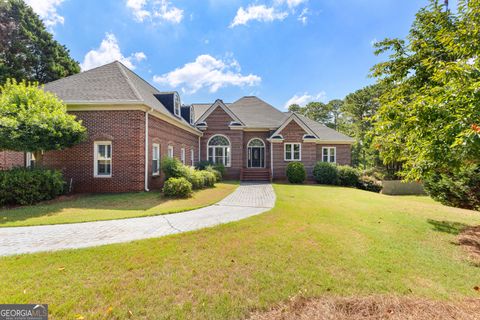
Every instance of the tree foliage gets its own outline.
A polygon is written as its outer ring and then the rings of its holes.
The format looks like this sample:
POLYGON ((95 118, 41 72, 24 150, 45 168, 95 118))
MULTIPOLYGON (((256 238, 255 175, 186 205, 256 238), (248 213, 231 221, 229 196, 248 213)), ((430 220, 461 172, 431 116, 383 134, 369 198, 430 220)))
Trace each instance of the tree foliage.
POLYGON ((0 149, 12 150, 17 151, 34 152, 63 149, 74 145, 82 141, 86 138, 86 130, 74 115, 67 114, 66 110, 66 106, 51 93, 43 91, 36 83, 28 84, 24 81, 17 84, 15 80, 7 80, 6 84, 0 87, 0 149))
POLYGON ((14 78, 19 82, 23 80, 45 83, 80 72, 79 64, 69 56, 69 52, 66 47, 59 44, 45 28, 43 23, 30 7, 25 4, 23 0, 2 0, 0 3, 0 84, 6 83, 7 78, 14 78))
POLYGON ((377 77, 381 83, 392 86, 380 98, 381 105, 376 115, 375 134, 375 142, 384 161, 388 162, 398 160, 404 162, 403 175, 408 179, 421 179, 435 172, 455 172, 467 165, 480 165, 480 60, 478 56, 480 51, 480 0, 459 0, 458 9, 454 14, 437 1, 431 0, 429 5, 418 12, 407 39, 386 39, 376 44, 378 54, 389 53, 388 61, 377 64, 373 69, 373 76, 377 77))

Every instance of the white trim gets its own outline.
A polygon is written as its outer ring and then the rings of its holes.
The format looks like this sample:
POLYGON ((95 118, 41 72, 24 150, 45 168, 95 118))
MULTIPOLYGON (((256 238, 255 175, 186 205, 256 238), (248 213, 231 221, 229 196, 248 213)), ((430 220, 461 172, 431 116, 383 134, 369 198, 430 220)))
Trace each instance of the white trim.
POLYGON ((145 163, 144 170, 145 168, 144 183, 144 187, 145 191, 149 191, 148 184, 148 177, 149 179, 148 173, 148 169, 149 163, 148 159, 149 159, 148 155, 149 143, 148 134, 149 136, 149 114, 152 110, 145 112, 145 163))
POLYGON ((152 176, 159 176, 160 174, 160 144, 156 143, 153 143, 152 146, 152 176), (157 170, 155 173, 153 170, 153 161, 157 161, 157 170), (157 148, 157 154, 155 154, 155 148, 157 148), (157 159, 154 158, 156 157, 157 159))
POLYGON ((155 117, 173 125, 179 128, 194 134, 198 136, 203 136, 203 133, 199 130, 184 123, 179 120, 174 116, 170 114, 170 116, 163 113, 157 110, 146 105, 141 101, 122 102, 114 101, 109 102, 101 101, 94 101, 90 102, 80 101, 78 103, 66 102, 67 106, 67 111, 138 111, 142 111, 146 112, 150 110, 150 114, 155 117))
POLYGON ((183 165, 184 164, 185 166, 186 162, 186 152, 185 147, 182 147, 181 150, 180 159, 183 165))
POLYGON ((274 144, 270 143, 270 159, 271 165, 270 169, 271 173, 271 180, 273 180, 274 175, 273 154, 273 145, 274 144))
POLYGON ((295 142, 293 143, 284 143, 284 161, 292 162, 293 161, 301 161, 302 157, 302 144, 300 143, 295 142), (286 158, 286 149, 287 145, 291 145, 291 158, 289 159, 286 158), (294 145, 299 145, 299 159, 295 159, 294 154, 295 154, 294 149, 294 145))
POLYGON ((322 147, 321 161, 324 162, 335 163, 335 164, 337 163, 336 152, 337 151, 335 146, 325 146, 327 147, 322 147), (331 154, 330 153, 331 149, 335 150, 334 151, 334 162, 330 161, 331 154), (324 150, 328 150, 327 155, 327 160, 329 161, 324 161, 324 150))
POLYGON ((174 146, 172 145, 168 145, 167 150, 167 155, 168 157, 173 159, 174 157, 174 146))
POLYGON ((281 131, 292 121, 294 121, 308 134, 310 134, 316 137, 318 137, 299 117, 294 113, 292 113, 284 122, 271 136, 272 137, 278 135, 280 135, 281 131))
POLYGON ((262 138, 256 137, 254 137, 249 140, 247 144, 247 148, 246 167, 249 168, 266 168, 266 161, 265 157, 266 153, 266 145, 262 138), (259 167, 249 167, 249 148, 252 148, 248 145, 254 140, 260 140, 263 144, 263 166, 259 167))
POLYGON ((112 141, 94 141, 94 178, 110 178, 112 177, 113 169, 113 150, 112 141), (108 175, 99 175, 98 172, 98 146, 100 146, 101 145, 109 145, 110 147, 110 158, 106 158, 105 160, 110 160, 110 174, 108 175))
MULTIPOLYGON (((222 100, 218 99, 210 106, 210 107, 207 111, 202 114, 202 116, 195 122, 198 123, 205 122, 206 118, 218 107, 221 107, 234 121, 239 122, 244 127, 244 123, 224 104, 222 100)), ((237 127, 241 127, 239 126, 234 126, 237 127)))
MULTIPOLYGON (((206 145, 206 160, 209 161, 209 148, 210 148, 209 144, 212 138, 219 136, 226 138, 229 143, 229 145, 224 147, 230 149, 230 152, 228 152, 227 163, 224 163, 224 166, 227 167, 231 167, 231 161, 232 149, 232 145, 230 140, 226 135, 220 134, 215 134, 209 138, 206 145)), ((212 148, 214 147, 216 146, 212 146, 212 148)))
POLYGON ((181 117, 181 104, 180 97, 178 93, 179 92, 174 92, 173 96, 174 101, 173 102, 174 112, 175 116, 180 117, 181 117))
POLYGON ((26 168, 30 168, 35 167, 35 160, 36 160, 33 152, 26 152, 25 157, 25 166, 26 168), (34 164, 32 167, 32 160, 34 164))

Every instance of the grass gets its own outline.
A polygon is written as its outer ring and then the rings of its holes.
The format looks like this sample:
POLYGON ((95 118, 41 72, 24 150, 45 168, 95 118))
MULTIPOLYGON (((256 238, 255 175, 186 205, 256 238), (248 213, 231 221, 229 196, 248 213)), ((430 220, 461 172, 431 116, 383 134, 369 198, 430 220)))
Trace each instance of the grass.
POLYGON ((183 199, 172 199, 164 197, 159 191, 120 194, 86 195, 73 199, 10 209, 0 209, 0 227, 44 225, 118 219, 166 214, 190 210, 210 205, 217 202, 225 197, 236 189, 237 183, 228 182, 224 183, 217 183, 216 187, 195 191, 191 198, 183 199))
POLYGON ((451 208, 416 198, 388 196, 352 189, 311 185, 274 185, 278 198, 275 208, 267 213, 236 222, 203 230, 160 238, 86 249, 0 258, 0 303, 48 303, 52 319, 83 318, 186 319, 230 319, 246 317, 252 310, 261 310, 299 294, 306 297, 331 296, 361 296, 383 294, 441 300, 451 300, 480 296, 472 287, 480 285, 480 269, 467 260, 461 248, 453 244, 456 236, 453 232, 446 232, 431 223, 474 225, 480 224, 480 213, 471 211, 451 208))

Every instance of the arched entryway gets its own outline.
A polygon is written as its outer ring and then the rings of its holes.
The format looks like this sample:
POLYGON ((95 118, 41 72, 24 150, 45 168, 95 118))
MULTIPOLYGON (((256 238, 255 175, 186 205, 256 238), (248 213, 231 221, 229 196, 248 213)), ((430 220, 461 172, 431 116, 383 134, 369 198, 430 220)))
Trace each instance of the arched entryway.
POLYGON ((247 147, 247 167, 250 168, 264 168, 265 166, 265 145, 263 141, 261 139, 257 138, 253 138, 248 142, 247 147))

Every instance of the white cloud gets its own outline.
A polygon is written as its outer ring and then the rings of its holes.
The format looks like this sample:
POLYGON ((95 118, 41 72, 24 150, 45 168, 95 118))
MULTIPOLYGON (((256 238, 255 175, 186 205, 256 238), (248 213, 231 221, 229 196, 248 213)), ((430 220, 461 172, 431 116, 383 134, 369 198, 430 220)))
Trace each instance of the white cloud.
POLYGON ((58 14, 57 9, 62 3, 65 0, 26 0, 26 3, 31 6, 35 13, 37 13, 43 21, 47 27, 51 28, 52 27, 59 23, 62 24, 64 23, 64 17, 58 14))
POLYGON ((309 0, 276 0, 277 5, 282 5, 286 3, 287 4, 289 8, 294 8, 298 6, 303 3, 305 3, 309 0))
POLYGON ((169 0, 127 0, 126 4, 127 8, 131 9, 132 13, 137 21, 142 22, 147 18, 153 19, 156 18, 161 21, 165 21, 176 24, 180 23, 183 19, 184 11, 172 5, 169 0))
POLYGON ((309 9, 308 8, 304 8, 301 13, 298 17, 298 20, 302 22, 303 25, 306 25, 308 22, 309 9))
POLYGON ((210 92, 217 92, 221 87, 232 86, 253 86, 258 84, 262 81, 259 76, 251 74, 247 75, 242 75, 239 63, 234 59, 230 58, 222 59, 217 59, 209 55, 200 55, 192 62, 186 64, 182 67, 162 75, 153 77, 154 82, 163 85, 167 85, 174 88, 181 87, 184 93, 194 93, 203 88, 208 88, 210 92))
POLYGON ((139 62, 146 59, 146 55, 142 52, 136 52, 127 57, 124 56, 121 51, 119 46, 118 41, 114 34, 108 32, 105 37, 102 41, 99 47, 95 50, 90 50, 85 56, 83 62, 81 66, 82 71, 88 70, 117 60, 121 62, 126 66, 131 69, 135 69, 134 62, 139 62))
POLYGON ((326 100, 326 92, 322 91, 315 95, 312 95, 306 92, 302 95, 296 95, 296 94, 285 103, 284 108, 288 109, 289 106, 293 104, 297 104, 301 106, 304 106, 310 102, 314 101, 318 101, 325 102, 326 100))
POLYGON ((230 27, 234 27, 240 25, 246 25, 249 21, 254 20, 264 22, 270 22, 276 20, 281 20, 285 19, 288 15, 288 13, 284 11, 277 11, 277 9, 273 7, 268 7, 264 5, 250 5, 246 10, 242 7, 239 8, 235 17, 230 26, 230 27))

